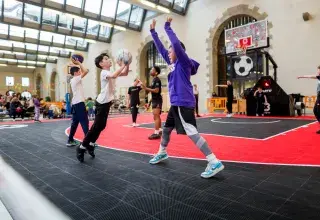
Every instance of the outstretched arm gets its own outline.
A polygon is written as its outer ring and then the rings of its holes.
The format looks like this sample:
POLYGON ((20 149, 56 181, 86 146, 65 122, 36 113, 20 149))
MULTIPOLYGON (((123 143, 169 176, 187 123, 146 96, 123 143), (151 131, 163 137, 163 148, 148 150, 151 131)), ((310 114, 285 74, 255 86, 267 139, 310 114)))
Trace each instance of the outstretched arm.
POLYGON ((156 47, 158 51, 162 56, 167 63, 168 64, 170 64, 170 61, 168 55, 168 51, 166 50, 158 36, 157 32, 155 31, 156 21, 157 20, 153 20, 152 23, 151 25, 150 23, 150 29, 151 35, 155 44, 156 47))
POLYGON ((216 87, 227 88, 229 86, 227 85, 216 85, 216 87))
POLYGON ((191 66, 191 62, 188 56, 185 51, 181 45, 180 41, 174 32, 171 27, 172 18, 168 16, 167 21, 165 24, 165 30, 170 40, 172 46, 179 62, 181 62, 183 66, 187 67, 191 66))
POLYGON ((109 75, 106 76, 106 78, 116 78, 120 76, 125 75, 125 72, 127 75, 129 68, 129 66, 122 63, 119 69, 109 75))
POLYGON ((298 79, 304 78, 309 79, 317 79, 317 76, 315 75, 306 75, 302 76, 299 76, 298 79))

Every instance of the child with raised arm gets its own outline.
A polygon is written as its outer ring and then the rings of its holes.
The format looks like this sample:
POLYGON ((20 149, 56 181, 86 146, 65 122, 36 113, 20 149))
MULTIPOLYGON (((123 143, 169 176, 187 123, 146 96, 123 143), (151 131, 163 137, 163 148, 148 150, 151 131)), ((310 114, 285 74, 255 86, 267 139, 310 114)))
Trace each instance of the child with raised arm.
POLYGON ((99 137, 101 132, 105 129, 110 108, 114 99, 115 83, 116 78, 120 76, 127 76, 129 71, 129 65, 122 62, 122 61, 117 64, 121 67, 114 72, 111 72, 112 61, 106 53, 102 53, 97 57, 95 59, 95 63, 96 67, 102 69, 101 74, 101 91, 96 100, 95 107, 96 115, 93 124, 83 140, 82 144, 77 149, 77 158, 80 162, 84 162, 84 154, 87 150, 90 155, 94 158, 95 157, 94 150, 96 141, 99 137))
MULTIPOLYGON (((317 73, 318 74, 311 75, 299 76, 298 79, 304 78, 309 79, 316 79, 317 81, 317 98, 314 107, 313 112, 314 110, 314 114, 319 123, 320 123, 320 66, 318 66, 317 73)), ((319 130, 315 133, 320 134, 320 130, 319 130)))
POLYGON ((171 104, 164 127, 161 141, 158 153, 149 161, 152 164, 156 164, 168 158, 167 148, 172 130, 175 128, 178 134, 187 134, 188 136, 196 145, 206 157, 208 161, 208 165, 203 173, 201 173, 201 177, 205 178, 209 178, 215 175, 219 172, 224 169, 223 165, 211 151, 205 139, 198 133, 194 111, 195 107, 195 98, 193 92, 193 87, 190 80, 191 76, 196 74, 199 66, 199 63, 189 58, 185 51, 185 47, 182 42, 181 43, 171 28, 172 18, 168 17, 164 28, 170 40, 171 44, 169 51, 165 49, 159 38, 155 29, 156 22, 154 19, 150 26, 150 30, 157 49, 170 67, 171 72, 169 73, 168 78, 170 100, 171 104))

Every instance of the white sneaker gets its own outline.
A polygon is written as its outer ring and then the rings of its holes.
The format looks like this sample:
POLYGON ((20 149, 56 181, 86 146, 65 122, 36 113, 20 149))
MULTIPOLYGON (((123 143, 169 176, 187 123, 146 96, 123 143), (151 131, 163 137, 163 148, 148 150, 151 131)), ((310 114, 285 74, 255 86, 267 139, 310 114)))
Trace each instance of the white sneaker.
POLYGON ((204 172, 202 174, 201 172, 201 177, 205 178, 209 178, 214 176, 218 173, 224 169, 224 165, 219 161, 219 162, 214 164, 212 163, 208 163, 208 164, 204 172))

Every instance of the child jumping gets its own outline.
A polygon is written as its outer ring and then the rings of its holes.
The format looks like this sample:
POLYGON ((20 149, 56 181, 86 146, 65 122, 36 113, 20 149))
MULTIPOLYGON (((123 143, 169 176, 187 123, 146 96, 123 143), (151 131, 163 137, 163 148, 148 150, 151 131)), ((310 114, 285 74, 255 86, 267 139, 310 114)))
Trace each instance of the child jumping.
POLYGON ((201 173, 201 177, 205 178, 209 178, 215 175, 219 172, 224 169, 224 165, 217 159, 210 149, 205 139, 198 133, 194 111, 195 107, 195 98, 193 92, 193 87, 190 80, 191 76, 196 74, 199 66, 199 63, 189 58, 185 51, 185 47, 183 43, 179 41, 176 35, 170 27, 173 18, 168 17, 164 28, 170 40, 171 44, 169 51, 165 49, 159 38, 157 33, 155 30, 156 21, 154 19, 150 26, 150 30, 155 44, 159 52, 170 67, 169 68, 171 72, 169 73, 168 78, 170 100, 171 104, 164 127, 161 141, 158 153, 149 161, 152 164, 156 164, 168 158, 167 149, 169 143, 171 132, 175 127, 177 134, 187 134, 189 138, 193 141, 200 150, 206 157, 208 161, 208 165, 203 173, 201 173))

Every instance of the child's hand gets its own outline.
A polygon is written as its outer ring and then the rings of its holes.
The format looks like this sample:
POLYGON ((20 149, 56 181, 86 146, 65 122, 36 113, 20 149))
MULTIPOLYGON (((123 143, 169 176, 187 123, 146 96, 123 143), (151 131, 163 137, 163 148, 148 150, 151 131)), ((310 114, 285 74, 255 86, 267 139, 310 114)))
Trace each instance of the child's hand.
POLYGON ((152 22, 150 25, 150 30, 156 29, 155 28, 156 24, 156 20, 154 18, 152 22))
POLYGON ((167 17, 167 22, 171 23, 173 19, 171 18, 173 17, 167 17))
POLYGON ((71 59, 73 64, 78 65, 82 64, 76 59, 71 59))

